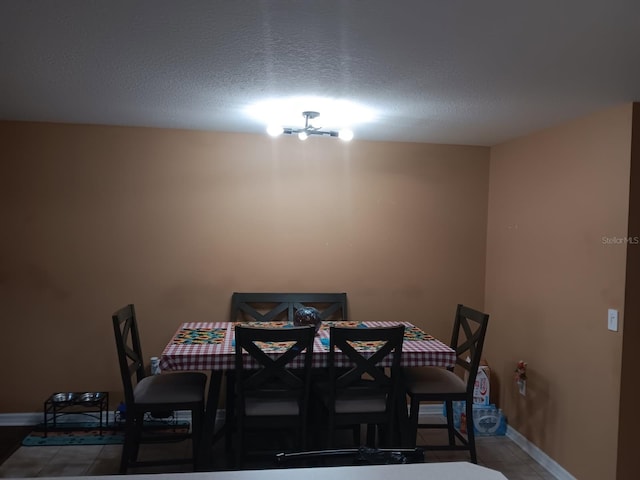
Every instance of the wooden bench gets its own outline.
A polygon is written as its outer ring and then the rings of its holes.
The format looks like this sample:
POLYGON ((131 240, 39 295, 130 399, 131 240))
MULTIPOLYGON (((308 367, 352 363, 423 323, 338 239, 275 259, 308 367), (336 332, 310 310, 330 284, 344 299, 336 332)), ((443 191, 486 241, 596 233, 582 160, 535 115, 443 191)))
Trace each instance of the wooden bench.
POLYGON ((319 311, 322 320, 347 320, 347 293, 246 293, 234 292, 232 296, 230 317, 230 321, 284 321, 293 322, 295 312, 302 307, 314 307, 319 311))

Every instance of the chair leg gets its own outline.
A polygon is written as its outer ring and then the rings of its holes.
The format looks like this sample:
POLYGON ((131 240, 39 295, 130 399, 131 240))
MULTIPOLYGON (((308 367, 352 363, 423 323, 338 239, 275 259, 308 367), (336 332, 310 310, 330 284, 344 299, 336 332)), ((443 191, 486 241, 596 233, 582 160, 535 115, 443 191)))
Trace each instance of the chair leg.
POLYGON ((327 427, 327 448, 329 449, 333 448, 335 440, 335 421, 332 414, 330 413, 329 412, 327 427))
POLYGON ((243 420, 240 416, 237 416, 236 421, 236 434, 235 457, 235 469, 242 469, 244 450, 245 436, 243 420))
POLYGON ((135 429, 134 418, 131 414, 126 418, 125 425, 125 436, 124 443, 122 449, 121 459, 119 471, 120 474, 126 474, 132 453, 136 434, 135 429))
POLYGON ((234 406, 235 399, 234 395, 235 385, 235 377, 231 372, 227 372, 226 378, 225 415, 225 421, 224 425, 225 431, 225 448, 227 453, 231 452, 233 445, 233 435, 235 427, 234 423, 235 411, 235 404, 234 406))
POLYGON ((453 418, 453 403, 451 400, 446 400, 447 425, 448 437, 450 447, 455 445, 454 421, 453 418))
POLYGON ((477 457, 475 441, 475 434, 473 412, 473 403, 468 401, 466 403, 466 421, 467 441, 470 452, 471 463, 477 464, 477 457))
POLYGON ((134 420, 134 440, 132 444, 132 448, 130 454, 130 462, 135 462, 138 460, 139 448, 142 442, 142 438, 144 425, 144 413, 140 413, 135 415, 134 420))
POLYGON ((204 407, 200 405, 199 407, 193 408, 191 412, 192 422, 191 430, 192 438, 192 450, 194 469, 196 471, 202 468, 203 461, 205 460, 205 452, 209 452, 209 447, 204 445, 203 439, 204 407))
POLYGON ((300 417, 300 424, 298 430, 299 439, 297 444, 297 448, 301 451, 303 451, 307 449, 309 430, 308 426, 309 418, 308 412, 304 412, 300 417))
POLYGON ((393 404, 388 415, 388 420, 384 428, 385 433, 384 437, 380 437, 385 439, 385 447, 391 447, 394 445, 402 445, 402 437, 397 430, 400 425, 396 418, 397 406, 393 404), (398 423, 398 427, 396 426, 398 423))
POLYGON ((420 402, 418 398, 413 395, 410 399, 409 423, 409 427, 410 431, 408 433, 409 442, 409 447, 415 448, 417 441, 417 437, 419 418, 419 412, 420 402))
POLYGON ((317 435, 320 431, 320 427, 322 423, 320 418, 321 414, 320 406, 315 404, 317 403, 310 399, 309 405, 308 418, 307 439, 307 443, 310 447, 312 449, 316 448, 319 443, 320 445, 323 439, 317 435))
POLYGON ((385 448, 389 448, 395 445, 400 445, 394 439, 395 432, 394 431, 394 425, 390 423, 376 425, 377 433, 377 439, 378 443, 374 447, 376 446, 385 448))
POLYGON ((366 441, 366 445, 369 447, 374 448, 375 446, 376 434, 376 425, 374 424, 368 424, 367 426, 366 441))
POLYGON ((357 424, 352 427, 353 442, 355 446, 360 446, 361 444, 361 425, 357 424))

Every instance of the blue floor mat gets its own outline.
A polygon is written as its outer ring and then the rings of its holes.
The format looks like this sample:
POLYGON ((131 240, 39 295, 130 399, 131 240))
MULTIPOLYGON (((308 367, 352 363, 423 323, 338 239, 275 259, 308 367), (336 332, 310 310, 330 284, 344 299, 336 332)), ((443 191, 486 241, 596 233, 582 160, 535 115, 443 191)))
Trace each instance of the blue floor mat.
MULTIPOLYGON (((55 429, 49 427, 46 438, 44 434, 44 429, 42 425, 36 426, 32 432, 22 440, 22 446, 51 446, 74 445, 97 445, 120 444, 124 443, 124 427, 120 424, 109 424, 104 426, 101 433, 97 422, 88 422, 84 423, 59 423, 55 429)), ((149 422, 146 427, 157 434, 174 433, 188 433, 190 422, 176 422, 172 423, 160 422, 149 422)))

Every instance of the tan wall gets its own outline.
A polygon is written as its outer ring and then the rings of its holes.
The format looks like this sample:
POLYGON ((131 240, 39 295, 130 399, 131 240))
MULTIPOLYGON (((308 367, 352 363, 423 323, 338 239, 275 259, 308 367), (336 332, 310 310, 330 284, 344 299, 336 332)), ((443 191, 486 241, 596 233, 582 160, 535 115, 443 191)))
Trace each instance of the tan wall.
POLYGON ((631 124, 631 105, 625 105, 495 147, 491 149, 485 309, 492 314, 485 352, 499 380, 497 400, 505 411, 512 426, 580 480, 615 479, 621 363, 622 333, 607 331, 607 308, 619 309, 621 327, 624 322, 626 244, 603 244, 603 237, 626 238, 629 192, 631 124), (519 396, 512 378, 516 362, 521 359, 529 363, 529 376, 526 397, 519 396))
POLYGON ((0 297, 3 347, 0 351, 2 378, 1 413, 38 411, 49 393, 62 390, 110 390, 116 403, 120 389, 110 316, 114 310, 130 302, 136 303, 146 356, 158 354, 181 321, 226 319, 232 291, 348 291, 350 317, 361 319, 410 319, 438 336, 448 339, 456 303, 461 302, 482 308, 484 293, 489 152, 487 148, 402 143, 354 142, 348 144, 320 137, 303 143, 292 137, 273 139, 263 136, 154 129, 15 123, 0 123, 0 212, 4 229, 0 239, 0 297))

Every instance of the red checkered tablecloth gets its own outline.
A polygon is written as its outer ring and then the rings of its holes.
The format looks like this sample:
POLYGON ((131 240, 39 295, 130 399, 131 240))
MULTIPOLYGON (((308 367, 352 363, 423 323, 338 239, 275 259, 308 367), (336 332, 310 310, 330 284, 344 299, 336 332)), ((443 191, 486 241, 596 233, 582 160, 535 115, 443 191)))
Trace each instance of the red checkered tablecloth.
MULTIPOLYGON (((235 322, 188 322, 181 325, 163 351, 160 360, 161 370, 233 370, 235 349, 234 334, 235 322)), ((452 366, 455 362, 455 351, 445 344, 418 329, 408 322, 390 322, 343 322, 347 326, 354 324, 363 327, 385 327, 403 324, 412 331, 412 335, 406 337, 403 343, 402 366, 452 366)), ((329 341, 329 328, 322 328, 315 337, 313 367, 326 367, 328 363, 329 341)), ((347 366, 341 364, 337 358, 337 366, 347 366)), ((302 358, 299 358, 300 363, 302 367, 302 358)))

